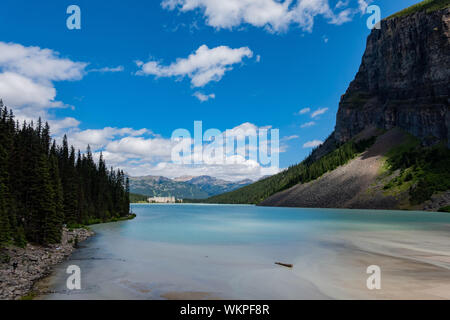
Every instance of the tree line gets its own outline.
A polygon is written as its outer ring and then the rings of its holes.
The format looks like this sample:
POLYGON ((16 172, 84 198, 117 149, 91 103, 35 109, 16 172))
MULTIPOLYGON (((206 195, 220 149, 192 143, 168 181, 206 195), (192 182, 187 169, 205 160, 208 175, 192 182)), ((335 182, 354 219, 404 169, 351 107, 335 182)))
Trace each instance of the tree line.
POLYGON ((63 138, 62 145, 58 145, 52 140, 48 123, 43 124, 40 118, 36 124, 15 121, 13 112, 7 109, 0 99, 0 244, 11 243, 22 246, 29 242, 40 244, 49 244, 60 243, 63 225, 74 226, 110 221, 128 216, 130 211, 129 190, 129 182, 122 170, 107 169, 102 154, 97 164, 94 160, 89 145, 86 153, 76 152, 73 146, 69 147, 67 137, 63 138))

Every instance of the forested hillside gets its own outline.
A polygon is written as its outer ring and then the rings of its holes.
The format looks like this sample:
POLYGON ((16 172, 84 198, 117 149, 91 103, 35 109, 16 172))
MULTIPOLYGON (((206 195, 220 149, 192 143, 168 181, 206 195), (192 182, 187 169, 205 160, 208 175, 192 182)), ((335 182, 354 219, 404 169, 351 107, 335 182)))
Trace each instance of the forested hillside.
POLYGON ((358 142, 350 141, 340 146, 336 146, 335 150, 323 157, 318 161, 314 161, 312 155, 299 164, 292 166, 278 174, 259 181, 255 183, 234 191, 210 198, 203 202, 214 203, 251 204, 257 204, 266 199, 270 196, 276 193, 287 189, 299 183, 305 183, 314 180, 318 178, 327 172, 332 170, 346 163, 374 143, 375 137, 367 140, 362 140, 358 142))
POLYGON ((60 243, 63 224, 73 225, 112 220, 129 215, 130 210, 129 199, 129 184, 122 171, 108 170, 102 156, 96 164, 89 147, 84 155, 69 146, 65 136, 61 147, 51 140, 49 124, 43 124, 40 119, 37 124, 27 123, 20 124, 15 121, 12 111, 8 111, 0 99, 0 244, 11 243, 22 246, 28 241, 40 244, 60 243))

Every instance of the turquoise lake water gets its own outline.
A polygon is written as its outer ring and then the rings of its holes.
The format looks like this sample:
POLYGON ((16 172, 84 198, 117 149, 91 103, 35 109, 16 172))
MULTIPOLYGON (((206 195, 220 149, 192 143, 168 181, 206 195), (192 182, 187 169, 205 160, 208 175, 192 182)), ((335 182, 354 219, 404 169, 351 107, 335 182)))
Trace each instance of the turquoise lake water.
MULTIPOLYGON (((361 289, 358 284, 345 291, 339 291, 332 284, 343 277, 354 282, 366 278, 365 271, 357 263, 371 258, 374 252, 384 257, 389 254, 404 258, 414 250, 433 250, 442 255, 449 255, 450 215, 441 213, 357 210, 278 208, 232 205, 133 205, 132 209, 138 216, 134 220, 93 226, 96 236, 84 242, 68 261, 57 267, 52 277, 47 282, 52 293, 42 298, 49 299, 161 299, 194 292, 197 298, 268 299, 321 299, 345 297, 361 289), (68 291, 65 286, 67 275, 65 271, 68 265, 78 265, 82 272, 82 291, 68 291), (293 269, 276 266, 275 261, 294 264, 293 269), (360 252, 372 252, 363 256, 360 252)), ((390 266, 392 261, 378 258, 380 262, 390 266)), ((445 261, 435 264, 447 268, 445 261)))

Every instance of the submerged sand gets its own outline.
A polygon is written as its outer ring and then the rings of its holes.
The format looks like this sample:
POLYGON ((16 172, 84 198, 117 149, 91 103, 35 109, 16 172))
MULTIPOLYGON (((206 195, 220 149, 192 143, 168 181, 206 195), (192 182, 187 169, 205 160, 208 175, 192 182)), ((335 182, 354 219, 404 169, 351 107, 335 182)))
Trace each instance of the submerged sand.
MULTIPOLYGON (((435 233, 419 231, 396 231, 353 232, 339 235, 338 238, 323 240, 323 247, 328 248, 331 244, 335 249, 333 253, 326 249, 318 249, 317 253, 327 256, 323 259, 327 262, 320 265, 310 266, 306 260, 297 261, 298 271, 308 278, 313 279, 318 288, 325 294, 334 299, 399 299, 403 300, 420 299, 450 299, 450 245, 448 233, 444 231, 435 233), (367 267, 375 264, 381 268, 381 290, 369 290, 365 282, 370 275, 366 273, 367 267)), ((450 229, 450 225, 445 228, 450 229)))

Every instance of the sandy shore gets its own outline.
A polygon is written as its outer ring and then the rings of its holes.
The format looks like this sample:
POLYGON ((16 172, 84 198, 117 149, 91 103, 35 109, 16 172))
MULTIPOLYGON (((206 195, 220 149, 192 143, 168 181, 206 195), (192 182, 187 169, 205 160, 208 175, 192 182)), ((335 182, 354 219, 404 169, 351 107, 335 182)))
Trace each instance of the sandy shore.
POLYGON ((314 253, 324 255, 324 264, 311 266, 307 260, 297 261, 297 271, 307 278, 312 279, 321 292, 333 299, 395 299, 406 300, 429 299, 450 299, 450 249, 448 245, 448 233, 437 233, 433 235, 419 231, 410 232, 388 231, 364 232, 363 233, 353 232, 343 234, 336 238, 323 241, 323 248, 318 250, 314 253), (365 282, 371 274, 367 274, 367 266, 376 265, 381 268, 381 290, 369 290, 365 282), (333 253, 328 249, 334 247, 333 253))
POLYGON ((72 230, 64 229, 62 237, 62 243, 57 245, 53 245, 46 247, 36 245, 28 244, 25 248, 21 248, 12 246, 2 249, 2 254, 8 257, 8 261, 0 264, 0 300, 17 300, 27 296, 32 297, 32 290, 35 282, 49 274, 54 266, 62 262, 69 257, 74 250, 74 241, 76 237, 80 243, 94 234, 92 231, 84 229, 76 229, 72 230), (17 267, 14 271, 13 264, 17 262, 17 267))

